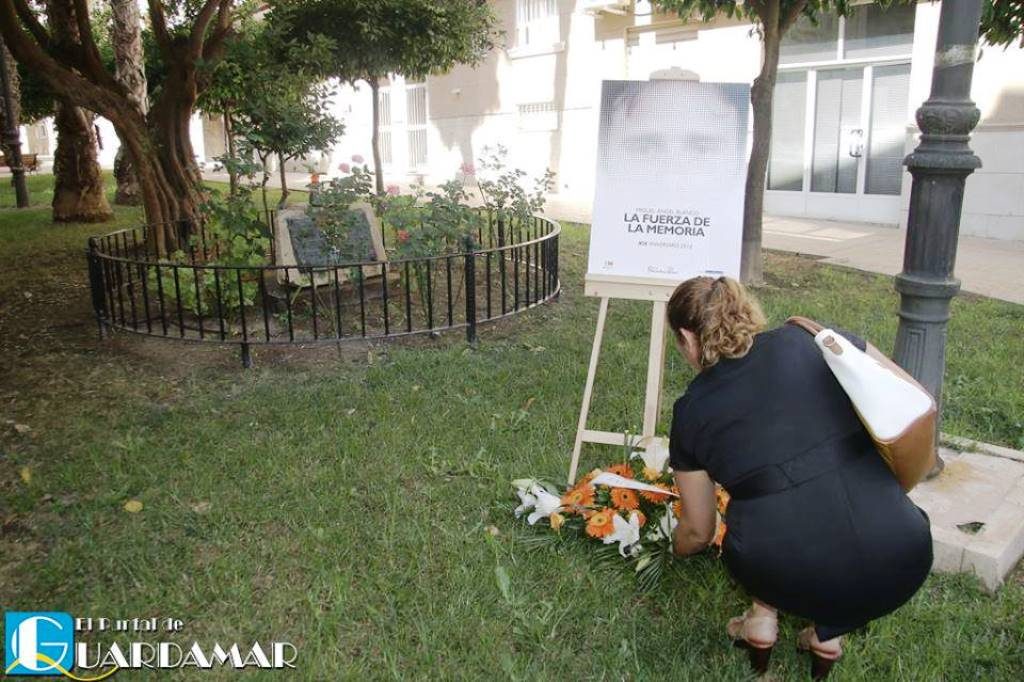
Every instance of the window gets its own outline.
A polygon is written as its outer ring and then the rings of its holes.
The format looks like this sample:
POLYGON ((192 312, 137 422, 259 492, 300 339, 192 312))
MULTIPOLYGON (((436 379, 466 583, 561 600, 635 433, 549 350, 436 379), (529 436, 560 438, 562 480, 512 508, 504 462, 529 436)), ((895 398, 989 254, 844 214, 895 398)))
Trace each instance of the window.
POLYGON ((807 72, 803 71, 779 72, 773 100, 773 121, 771 139, 771 152, 768 173, 768 190, 801 191, 803 187, 804 145, 806 109, 807 72))
POLYGON ((871 107, 871 127, 865 181, 865 193, 899 195, 903 176, 903 161, 907 136, 908 112, 908 95, 910 80, 910 64, 876 66, 873 71, 871 107))
POLYGON ((559 18, 557 4, 557 0, 517 0, 516 35, 516 46, 547 46, 554 45, 559 42, 559 18))
POLYGON ((885 9, 876 5, 857 6, 845 21, 845 57, 850 58, 880 57, 895 54, 909 54, 913 44, 915 5, 895 5, 885 9))
POLYGON ((392 125, 391 92, 389 88, 379 88, 379 142, 381 157, 382 165, 391 165, 393 161, 392 125))
POLYGON ((786 33, 780 46, 780 63, 795 63, 833 60, 837 58, 840 19, 833 15, 823 14, 816 25, 803 15, 786 33))
POLYGON ((520 130, 527 131, 553 131, 558 129, 559 121, 559 113, 553 102, 518 104, 518 122, 520 130))
POLYGON ((418 168, 426 165, 428 157, 427 150, 427 125, 426 87, 424 83, 408 85, 406 89, 407 121, 407 130, 410 168, 418 168))
POLYGON ((855 6, 847 18, 822 13, 817 24, 802 16, 787 32, 780 47, 780 64, 790 64, 899 56, 907 56, 912 50, 916 4, 891 5, 888 9, 872 3, 855 6))

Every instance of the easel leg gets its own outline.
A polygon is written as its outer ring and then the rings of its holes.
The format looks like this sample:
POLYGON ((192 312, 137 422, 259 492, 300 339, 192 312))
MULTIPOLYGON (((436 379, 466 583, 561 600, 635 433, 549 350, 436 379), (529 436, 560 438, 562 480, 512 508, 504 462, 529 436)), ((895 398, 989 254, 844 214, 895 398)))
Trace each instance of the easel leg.
POLYGON ((647 376, 642 429, 642 442, 649 444, 655 432, 660 411, 665 345, 665 334, 667 303, 663 301, 658 301, 653 303, 647 376))
POLYGON ((609 299, 603 296, 600 301, 596 328, 588 370, 572 456, 568 479, 568 484, 572 485, 575 481, 582 444, 592 397, 593 388, 607 314, 609 299))

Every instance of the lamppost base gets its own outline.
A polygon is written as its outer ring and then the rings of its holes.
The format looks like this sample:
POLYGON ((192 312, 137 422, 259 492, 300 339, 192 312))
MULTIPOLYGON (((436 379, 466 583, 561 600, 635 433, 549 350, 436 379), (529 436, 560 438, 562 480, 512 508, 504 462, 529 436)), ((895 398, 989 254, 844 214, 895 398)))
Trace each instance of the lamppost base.
POLYGON ((944 471, 945 463, 940 454, 936 450, 935 459, 935 464, 931 470, 925 475, 925 480, 931 480, 939 476, 944 471))

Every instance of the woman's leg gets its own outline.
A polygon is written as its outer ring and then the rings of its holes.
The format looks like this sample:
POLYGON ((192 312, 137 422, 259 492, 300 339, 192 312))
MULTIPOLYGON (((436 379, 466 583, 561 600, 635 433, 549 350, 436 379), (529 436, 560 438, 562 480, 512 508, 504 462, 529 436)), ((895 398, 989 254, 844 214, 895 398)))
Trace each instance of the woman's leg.
POLYGON ((755 598, 750 608, 741 616, 731 619, 727 625, 727 632, 733 640, 745 640, 757 647, 771 647, 777 639, 777 609, 755 598))
POLYGON ((848 632, 854 628, 839 626, 832 626, 817 624, 804 629, 798 636, 798 646, 803 649, 813 651, 826 658, 837 659, 842 656, 842 634, 848 632))

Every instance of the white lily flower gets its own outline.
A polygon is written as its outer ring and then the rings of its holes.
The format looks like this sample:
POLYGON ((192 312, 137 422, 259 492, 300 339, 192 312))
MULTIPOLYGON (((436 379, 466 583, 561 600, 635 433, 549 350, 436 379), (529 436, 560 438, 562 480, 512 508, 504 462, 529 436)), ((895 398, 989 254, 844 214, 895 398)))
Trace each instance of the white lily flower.
POLYGON ((515 517, 518 518, 524 513, 529 511, 535 507, 537 502, 537 498, 525 489, 517 489, 516 493, 520 499, 521 503, 514 511, 515 517))
POLYGON ((671 538, 674 530, 678 524, 678 521, 675 516, 670 505, 666 505, 666 513, 661 518, 659 522, 659 529, 664 537, 671 538))
POLYGON ((640 535, 640 523, 639 516, 634 510, 627 521, 618 514, 614 515, 612 520, 614 531, 603 538, 604 544, 619 543, 619 552, 621 556, 627 557, 627 549, 631 555, 635 556, 635 551, 639 549, 640 535))
POLYGON ((533 500, 534 510, 527 518, 528 523, 532 525, 542 518, 548 518, 561 509, 561 499, 558 497, 548 492, 538 484, 533 484, 530 489, 528 495, 532 496, 533 500))
POLYGON ((516 479, 511 482, 513 487, 519 490, 527 490, 533 485, 537 483, 536 479, 530 478, 523 478, 519 479, 516 479))
POLYGON ((644 463, 645 475, 652 479, 656 478, 666 471, 669 456, 669 452, 668 448, 663 446, 659 443, 653 443, 644 449, 633 452, 631 458, 638 458, 642 459, 644 463))

